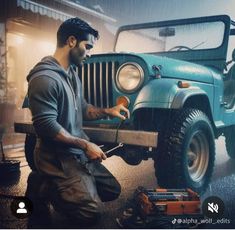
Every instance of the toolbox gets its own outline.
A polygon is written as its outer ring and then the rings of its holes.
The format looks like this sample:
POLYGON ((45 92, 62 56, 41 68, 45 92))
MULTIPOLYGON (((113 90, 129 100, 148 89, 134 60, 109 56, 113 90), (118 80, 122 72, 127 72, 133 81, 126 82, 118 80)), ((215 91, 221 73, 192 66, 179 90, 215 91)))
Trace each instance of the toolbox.
POLYGON ((172 216, 179 215, 196 215, 202 213, 200 208, 201 204, 199 195, 195 192, 190 189, 163 189, 159 188, 155 189, 146 189, 143 187, 138 187, 134 195, 138 210, 141 216, 162 215, 172 216))

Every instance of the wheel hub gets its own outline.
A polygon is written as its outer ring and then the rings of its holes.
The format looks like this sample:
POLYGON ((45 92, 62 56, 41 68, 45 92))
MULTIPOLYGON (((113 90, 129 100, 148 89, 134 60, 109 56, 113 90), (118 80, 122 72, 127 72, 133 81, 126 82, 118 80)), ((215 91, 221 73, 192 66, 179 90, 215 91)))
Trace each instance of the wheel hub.
POLYGON ((196 182, 200 182, 204 176, 206 172, 208 167, 209 157, 209 144, 205 135, 202 131, 198 131, 192 136, 187 153, 187 157, 188 167, 189 174, 192 180, 196 182))

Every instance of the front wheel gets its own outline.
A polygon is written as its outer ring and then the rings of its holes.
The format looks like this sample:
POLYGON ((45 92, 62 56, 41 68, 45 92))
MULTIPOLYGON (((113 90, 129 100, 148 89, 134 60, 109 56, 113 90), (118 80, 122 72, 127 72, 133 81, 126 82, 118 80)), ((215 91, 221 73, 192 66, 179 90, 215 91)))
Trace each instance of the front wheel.
POLYGON ((227 153, 228 153, 229 157, 235 159, 235 136, 234 138, 235 132, 235 126, 229 126, 231 127, 227 127, 224 133, 225 137, 225 141, 227 153))
POLYGON ((195 191, 201 193, 206 190, 211 178, 213 170, 215 157, 215 146, 213 130, 209 119, 202 111, 186 108, 176 112, 174 116, 169 123, 169 127, 164 137, 163 143, 159 153, 155 158, 155 167, 159 185, 163 187, 172 188, 190 188, 195 191))

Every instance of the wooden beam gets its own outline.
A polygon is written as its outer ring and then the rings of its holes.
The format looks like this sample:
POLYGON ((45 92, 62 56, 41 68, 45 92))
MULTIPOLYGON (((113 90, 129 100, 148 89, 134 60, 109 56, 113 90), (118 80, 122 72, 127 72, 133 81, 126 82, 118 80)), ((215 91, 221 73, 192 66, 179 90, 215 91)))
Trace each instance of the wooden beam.
MULTIPOLYGON (((156 132, 139 131, 135 130, 124 130, 122 129, 118 130, 118 134, 116 129, 111 128, 89 127, 83 127, 83 129, 87 135, 91 140, 95 142, 112 143, 120 143, 134 145, 148 147, 152 147, 156 148, 158 143, 158 133, 156 132)), ((36 135, 32 123, 16 123, 14 124, 15 128, 15 132, 22 133, 32 134, 36 135)))

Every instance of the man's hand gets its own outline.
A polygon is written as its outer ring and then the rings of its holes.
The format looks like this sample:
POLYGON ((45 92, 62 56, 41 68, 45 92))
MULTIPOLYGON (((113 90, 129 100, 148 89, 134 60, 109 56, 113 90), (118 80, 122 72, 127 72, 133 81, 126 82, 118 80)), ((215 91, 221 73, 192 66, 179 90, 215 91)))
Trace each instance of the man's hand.
POLYGON ((103 151, 100 148, 100 147, 93 143, 81 138, 73 136, 63 128, 62 128, 53 140, 64 143, 72 147, 79 148, 83 149, 90 160, 97 160, 101 161, 106 159, 107 158, 103 151))
POLYGON ((106 114, 109 116, 114 117, 118 117, 123 120, 127 119, 125 118, 130 118, 130 113, 128 109, 124 106, 121 104, 116 106, 115 106, 111 108, 107 108, 106 110, 106 114), (122 115, 121 112, 122 111, 124 111, 126 114, 126 116, 122 115))
POLYGON ((101 163, 101 161, 106 159, 107 158, 104 152, 102 151, 100 147, 95 144, 91 142, 88 142, 87 140, 86 145, 85 151, 87 156, 90 160, 99 160, 101 163))

